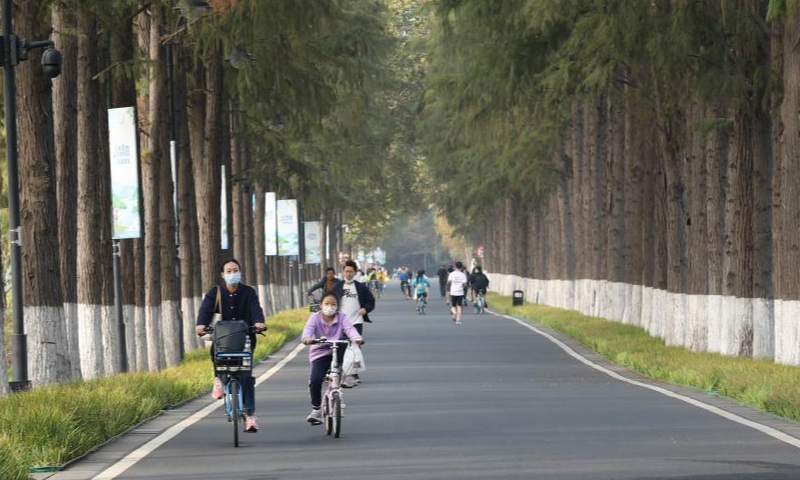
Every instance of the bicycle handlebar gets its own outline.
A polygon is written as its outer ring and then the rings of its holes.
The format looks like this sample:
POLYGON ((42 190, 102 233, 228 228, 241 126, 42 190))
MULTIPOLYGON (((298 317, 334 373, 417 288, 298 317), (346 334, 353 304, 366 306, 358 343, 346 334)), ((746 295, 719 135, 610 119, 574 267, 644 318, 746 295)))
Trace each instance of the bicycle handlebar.
MULTIPOLYGON (((247 329, 247 333, 250 334, 257 334, 261 336, 266 336, 264 333, 265 330, 259 332, 257 331, 256 330, 254 326, 248 326, 247 329)), ((206 334, 211 334, 215 331, 214 327, 210 326, 206 326, 202 334, 197 335, 202 336, 206 334)))
POLYGON ((349 340, 329 340, 325 337, 321 337, 316 339, 312 339, 312 343, 315 344, 337 344, 342 345, 346 344, 348 345, 352 342, 349 340))

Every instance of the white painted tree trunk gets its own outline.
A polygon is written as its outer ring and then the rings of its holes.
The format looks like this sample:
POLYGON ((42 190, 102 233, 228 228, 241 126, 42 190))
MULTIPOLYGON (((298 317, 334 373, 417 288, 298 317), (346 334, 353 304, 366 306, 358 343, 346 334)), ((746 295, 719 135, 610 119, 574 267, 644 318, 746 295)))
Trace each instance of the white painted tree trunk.
POLYGON ((178 306, 177 302, 170 300, 162 301, 161 305, 163 332, 163 342, 165 365, 169 367, 179 364, 181 359, 180 352, 180 319, 178 313, 178 306))
POLYGON ((259 300, 265 316, 270 316, 269 307, 269 297, 268 290, 266 285, 258 285, 257 289, 258 293, 259 300))
MULTIPOLYGON (((4 328, 0 328, 0 397, 7 395, 10 390, 8 383, 6 357, 7 357, 4 328)), ((4 318, 4 309, 0 309, 0 318, 4 318)))
POLYGON ((111 375, 120 373, 120 361, 119 357, 120 353, 117 347, 117 338, 118 336, 115 309, 114 305, 101 305, 102 318, 103 354, 103 359, 105 366, 105 375, 111 375))
POLYGON ((125 322, 125 337, 128 372, 135 372, 139 370, 137 361, 136 346, 137 342, 135 324, 135 306, 132 304, 123 304, 123 314, 125 322))
POLYGON ((79 341, 78 312, 78 305, 75 303, 64 303, 64 310, 67 341, 70 356, 71 378, 81 378, 81 365, 79 341))
MULTIPOLYGON (((192 320, 193 324, 196 324, 197 314, 198 316, 202 303, 202 296, 198 296, 194 298, 195 310, 195 315, 192 320)), ((194 338, 196 342, 196 348, 205 348, 205 341, 199 337, 195 335, 194 338)))
POLYGON ((28 346, 29 376, 33 385, 44 385, 61 381, 68 378, 71 372, 63 307, 51 307, 40 306, 24 308, 28 346))
POLYGON ((165 364, 162 329, 161 326, 162 318, 161 306, 154 306, 148 305, 144 307, 145 309, 145 332, 147 340, 147 363, 149 371, 154 372, 162 370, 165 364))
POLYGON ((197 314, 195 309, 194 296, 182 297, 181 302, 181 326, 183 330, 183 338, 184 350, 187 352, 192 350, 198 347, 197 338, 195 331, 196 318, 197 314))
POLYGON ((78 336, 80 355, 81 377, 86 380, 100 377, 104 375, 102 334, 101 330, 102 314, 100 304, 85 304, 79 303, 77 307, 78 315, 78 336))
POLYGON ((137 304, 134 308, 134 325, 135 347, 136 365, 137 371, 149 371, 148 336, 146 326, 146 307, 137 304))

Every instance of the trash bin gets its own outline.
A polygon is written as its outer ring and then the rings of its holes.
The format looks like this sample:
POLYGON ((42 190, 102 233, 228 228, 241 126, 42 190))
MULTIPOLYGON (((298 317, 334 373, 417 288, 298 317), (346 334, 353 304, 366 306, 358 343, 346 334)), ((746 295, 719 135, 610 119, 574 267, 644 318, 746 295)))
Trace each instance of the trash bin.
POLYGON ((524 301, 524 292, 520 290, 515 290, 513 291, 512 300, 512 305, 515 306, 522 306, 524 301))

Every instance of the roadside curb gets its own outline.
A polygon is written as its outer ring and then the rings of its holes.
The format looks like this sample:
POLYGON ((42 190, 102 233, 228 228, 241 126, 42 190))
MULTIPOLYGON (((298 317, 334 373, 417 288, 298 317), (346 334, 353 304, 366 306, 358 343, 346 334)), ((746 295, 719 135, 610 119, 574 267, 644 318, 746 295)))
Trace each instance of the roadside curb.
MULTIPOLYGON (((50 472, 32 473, 29 478, 36 480, 84 480, 93 478, 107 468, 160 435, 169 428, 212 404, 221 401, 209 398, 210 389, 197 396, 163 410, 94 448, 88 452, 66 463, 61 470, 50 472)), ((257 378, 282 360, 296 348, 299 335, 288 339, 281 347, 253 368, 253 376, 257 378)))
POLYGON ((668 383, 650 378, 621 365, 616 364, 601 356, 573 338, 567 335, 540 324, 532 319, 500 313, 487 309, 487 312, 495 316, 527 324, 559 341, 586 360, 598 366, 630 381, 639 383, 654 389, 661 389, 723 411, 759 425, 773 429, 793 439, 796 443, 783 442, 792 447, 800 448, 800 422, 793 421, 770 413, 761 411, 751 406, 740 403, 728 397, 725 397, 694 387, 668 383))

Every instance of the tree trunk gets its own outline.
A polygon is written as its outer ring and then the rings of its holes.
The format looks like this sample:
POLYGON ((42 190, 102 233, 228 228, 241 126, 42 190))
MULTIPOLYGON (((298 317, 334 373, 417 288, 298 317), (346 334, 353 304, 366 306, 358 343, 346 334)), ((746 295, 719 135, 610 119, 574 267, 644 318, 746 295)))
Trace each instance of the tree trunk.
MULTIPOLYGON (((76 208, 64 208, 77 204, 77 123, 75 119, 77 115, 77 69, 67 69, 53 85, 53 105, 56 158, 56 179, 58 222, 60 253, 61 288, 64 306, 67 340, 70 355, 71 377, 80 377, 80 352, 78 342, 77 291, 76 277, 77 213, 76 208)), ((74 64, 77 59, 77 38, 74 33, 77 26, 75 15, 60 2, 55 2, 52 8, 55 47, 62 53, 66 62, 74 64)))
POLYGON ((194 328, 197 316, 196 299, 203 291, 196 288, 195 278, 199 277, 196 267, 199 258, 197 248, 197 211, 195 203, 195 185, 192 173, 192 165, 194 150, 190 142, 190 134, 188 118, 187 80, 181 51, 176 48, 174 54, 178 56, 174 70, 176 99, 175 100, 177 121, 178 169, 177 173, 180 235, 181 306, 184 350, 188 351, 201 346, 201 340, 195 335, 194 328))
MULTIPOLYGON (((108 137, 108 109, 110 100, 110 77, 107 73, 98 76, 97 84, 99 115, 98 150, 94 153, 102 159, 98 164, 98 208, 100 215, 100 225, 99 238, 102 254, 99 259, 99 269, 96 273, 102 278, 101 308, 103 345, 103 355, 106 375, 120 373, 122 364, 118 344, 118 328, 114 305, 115 299, 113 280, 113 216, 111 200, 111 170, 108 137)), ((109 68, 108 61, 110 57, 108 35, 104 35, 104 40, 99 47, 98 70, 103 71, 109 68)))
POLYGON ((81 372, 84 379, 96 378, 105 374, 103 351, 102 328, 102 304, 98 294, 103 290, 103 280, 97 272, 101 270, 101 256, 105 254, 98 233, 102 231, 101 221, 100 176, 102 169, 99 163, 108 161, 99 157, 100 116, 98 83, 91 78, 97 71, 98 48, 97 21, 90 12, 81 11, 78 20, 78 57, 77 61, 78 81, 78 113, 77 118, 78 150, 77 275, 77 287, 79 334, 79 346, 81 354, 81 372))
POLYGON ((230 171, 231 183, 230 187, 231 201, 231 211, 233 218, 233 256, 241 262, 242 278, 246 278, 250 266, 246 263, 245 211, 243 161, 243 153, 242 142, 239 130, 240 128, 239 113, 236 109, 236 105, 232 103, 230 118, 230 171))
POLYGON ((220 131, 222 87, 222 73, 218 50, 216 49, 209 54, 209 59, 205 69, 205 97, 203 127, 203 146, 202 157, 193 159, 193 169, 196 186, 197 219, 199 235, 202 281, 208 283, 216 283, 219 279, 217 272, 220 259, 220 166, 219 159, 221 154, 220 143, 220 131))
POLYGON ((148 136, 146 141, 142 141, 142 184, 144 205, 145 243, 145 265, 144 278, 151 280, 144 283, 145 293, 145 323, 148 351, 148 366, 150 371, 160 371, 166 364, 164 345, 163 321, 161 281, 165 270, 171 273, 171 265, 162 265, 160 223, 160 201, 170 201, 171 198, 162 199, 161 194, 162 170, 160 163, 164 161, 166 136, 163 107, 166 97, 165 86, 160 71, 162 67, 161 49, 159 45, 159 14, 156 9, 155 15, 150 16, 146 12, 140 15, 140 37, 143 44, 141 50, 149 52, 149 57, 152 64, 148 72, 149 90, 147 101, 148 136))
POLYGON ((607 225, 606 259, 607 263, 607 280, 614 282, 625 282, 625 268, 626 264, 624 234, 626 229, 624 212, 627 191, 624 187, 625 163, 625 137, 624 122, 625 114, 621 97, 609 95, 607 102, 607 108, 608 112, 607 137, 610 142, 606 152, 606 164, 605 169, 607 180, 605 196, 606 201, 605 211, 608 212, 607 225))
MULTIPOLYGON (((36 68, 40 61, 41 51, 30 53, 30 62, 26 67, 17 69, 18 145, 20 180, 20 199, 22 262, 26 269, 23 277, 24 309, 28 339, 28 353, 31 379, 34 385, 48 384, 68 379, 72 373, 62 297, 58 237, 58 220, 55 183, 56 155, 53 137, 51 81, 36 68)), ((50 27, 37 17, 46 2, 33 1, 15 11, 17 34, 26 38, 47 38, 50 27)))
POLYGON ((254 253, 255 258, 251 270, 255 288, 257 288, 259 298, 266 315, 269 301, 267 273, 265 260, 266 258, 265 251, 265 191, 262 183, 258 183, 255 188, 255 206, 254 229, 254 253))

